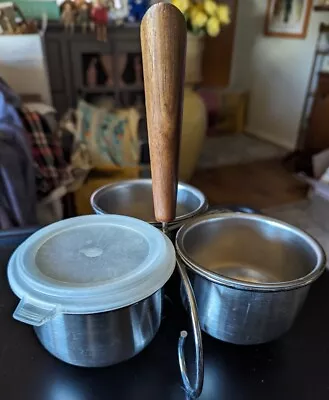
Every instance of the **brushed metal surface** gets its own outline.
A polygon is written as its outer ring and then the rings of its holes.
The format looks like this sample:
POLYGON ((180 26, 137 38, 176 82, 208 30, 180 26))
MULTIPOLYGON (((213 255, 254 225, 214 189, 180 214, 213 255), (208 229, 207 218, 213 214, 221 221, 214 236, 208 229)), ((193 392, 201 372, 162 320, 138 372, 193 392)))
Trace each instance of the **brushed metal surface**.
MULTIPOLYGON (((213 282, 193 272, 189 271, 189 276, 196 299, 200 324, 202 330, 215 338, 228 342, 241 345, 255 344, 259 344, 275 340, 290 329, 304 302, 310 286, 305 286, 294 290, 269 292, 259 292, 252 290, 241 290, 224 286, 213 282)), ((185 292, 181 291, 184 307, 187 307, 185 292)))
MULTIPOLYGON (((176 247, 187 268, 197 303, 201 328, 215 338, 237 344, 260 344, 275 339, 288 330, 291 326, 303 304, 311 283, 321 275, 325 267, 325 257, 322 249, 316 241, 304 232, 288 224, 259 215, 228 214, 214 214, 197 218, 183 226, 177 234, 176 247)), ((184 294, 182 291, 183 302, 186 303, 184 294)))
POLYGON ((176 243, 178 252, 192 269, 215 282, 242 289, 250 289, 275 290, 292 289, 312 282, 323 272, 325 260, 324 252, 319 244, 309 235, 301 230, 283 222, 261 215, 234 213, 214 213, 195 218, 183 226, 177 234, 176 243))
POLYGON ((155 336, 161 323, 163 303, 163 289, 160 289, 151 296, 133 305, 114 311, 85 315, 61 314, 43 325, 34 328, 36 334, 42 345, 53 355, 63 361, 74 365, 86 367, 102 367, 115 364, 133 357, 145 348, 155 336))
MULTIPOLYGON (((94 192, 90 199, 91 205, 94 211, 99 214, 116 214, 130 216, 146 221, 160 228, 162 224, 155 222, 152 189, 152 179, 137 179, 135 180, 129 180, 107 185, 100 188, 94 192)), ((176 218, 173 223, 179 222, 201 213, 207 209, 207 201, 204 195, 197 189, 185 183, 178 183, 177 194, 177 199, 176 218)))

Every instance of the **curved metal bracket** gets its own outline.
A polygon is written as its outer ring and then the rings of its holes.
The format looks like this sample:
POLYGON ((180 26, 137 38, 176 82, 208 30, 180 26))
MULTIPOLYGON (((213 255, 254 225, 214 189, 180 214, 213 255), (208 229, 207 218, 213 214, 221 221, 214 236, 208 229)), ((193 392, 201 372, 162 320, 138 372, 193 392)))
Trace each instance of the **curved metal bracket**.
POLYGON ((188 334, 186 331, 181 331, 178 346, 178 356, 180 369, 184 387, 188 395, 192 398, 196 398, 200 396, 202 390, 204 377, 204 368, 203 349, 201 331, 198 317, 196 301, 192 287, 185 268, 180 259, 177 253, 177 265, 182 280, 188 301, 190 315, 192 322, 195 350, 195 367, 196 365, 195 381, 194 385, 192 385, 188 376, 184 352, 185 341, 188 334))

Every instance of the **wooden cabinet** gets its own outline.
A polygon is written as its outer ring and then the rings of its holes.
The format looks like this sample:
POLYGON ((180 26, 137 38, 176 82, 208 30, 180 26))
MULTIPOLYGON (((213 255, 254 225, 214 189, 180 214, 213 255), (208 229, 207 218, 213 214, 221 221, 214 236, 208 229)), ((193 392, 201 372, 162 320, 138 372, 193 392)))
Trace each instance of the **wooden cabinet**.
POLYGON ((107 96, 114 100, 116 106, 125 106, 135 104, 139 99, 143 99, 144 93, 141 68, 141 49, 138 23, 121 27, 111 26, 108 30, 108 39, 106 43, 97 41, 94 33, 83 34, 77 27, 75 33, 71 34, 65 32, 62 25, 58 23, 50 23, 45 36, 45 42, 48 71, 54 107, 61 116, 69 107, 75 107, 80 96, 89 100, 98 96, 107 96), (88 69, 94 59, 101 70, 93 71, 97 76, 92 84, 87 81, 88 69), (133 82, 130 76, 132 69, 135 73, 133 82))
POLYGON ((314 95, 314 99, 312 109, 310 114, 309 125, 308 131, 306 139, 306 149, 314 151, 320 151, 329 148, 329 73, 324 73, 319 73, 318 85, 316 91, 314 95))

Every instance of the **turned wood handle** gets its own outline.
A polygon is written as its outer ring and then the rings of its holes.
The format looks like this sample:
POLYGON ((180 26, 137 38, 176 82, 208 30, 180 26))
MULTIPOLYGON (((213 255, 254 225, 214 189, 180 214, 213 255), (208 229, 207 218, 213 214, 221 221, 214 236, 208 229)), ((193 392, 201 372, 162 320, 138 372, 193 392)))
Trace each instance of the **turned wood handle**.
POLYGON ((178 161, 181 129, 183 90, 185 70, 186 36, 186 23, 182 13, 173 5, 166 3, 159 3, 149 8, 142 21, 141 28, 141 38, 146 108, 146 112, 151 162, 152 183, 155 217, 158 222, 169 222, 175 219, 178 173, 178 161))

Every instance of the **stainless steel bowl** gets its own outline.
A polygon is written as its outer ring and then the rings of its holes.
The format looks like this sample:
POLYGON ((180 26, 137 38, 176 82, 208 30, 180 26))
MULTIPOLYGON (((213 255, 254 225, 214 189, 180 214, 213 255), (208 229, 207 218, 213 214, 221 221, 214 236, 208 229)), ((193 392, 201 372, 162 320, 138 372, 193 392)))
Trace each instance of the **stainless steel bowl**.
MULTIPOLYGON (((152 179, 137 179, 135 180, 128 180, 103 186, 95 191, 92 195, 90 201, 93 210, 98 214, 117 214, 131 216, 148 222, 154 226, 161 229, 161 224, 155 221, 152 190, 152 179)), ((205 212, 209 208, 205 195, 194 187, 184 183, 178 183, 176 217, 175 221, 169 223, 167 235, 174 242, 176 234, 181 225, 189 219, 205 212)), ((180 302, 179 288, 180 286, 180 277, 176 270, 166 285, 166 294, 175 302, 180 302)))
MULTIPOLYGON (((107 185, 100 188, 90 197, 91 205, 96 214, 119 214, 133 217, 144 220, 156 227, 161 228, 161 224, 155 221, 152 188, 152 179, 137 179, 107 185)), ((201 336, 201 332, 199 324, 194 296, 185 269, 179 264, 165 286, 165 294, 170 297, 176 305, 180 300, 179 291, 180 283, 185 292, 185 305, 188 307, 192 322, 195 350, 195 375, 194 384, 191 384, 187 372, 184 354, 186 332, 182 330, 178 346, 178 357, 183 381, 186 392, 193 397, 198 396, 201 391, 203 383, 203 350, 201 336)), ((167 235, 173 241, 179 227, 189 219, 205 212, 208 208, 208 204, 204 195, 194 187, 184 183, 178 183, 177 198, 176 219, 169 224, 167 235)))
POLYGON ((323 250, 317 242, 306 233, 292 226, 270 218, 258 215, 228 214, 213 214, 195 219, 181 228, 176 236, 176 246, 178 253, 187 266, 197 302, 201 328, 215 338, 237 344, 259 344, 276 339, 290 328, 303 304, 311 283, 319 277, 325 268, 325 258, 323 250))
POLYGON ((102 367, 112 365, 131 358, 144 349, 157 333, 161 322, 163 305, 163 287, 152 295, 145 299, 128 307, 112 311, 93 314, 60 314, 42 325, 34 327, 35 332, 41 343, 51 354, 63 361, 77 366, 90 367, 102 367))
MULTIPOLYGON (((116 214, 130 216, 143 220, 150 223, 155 226, 159 227, 162 225, 155 221, 152 191, 152 179, 138 179, 134 180, 129 180, 107 185, 100 188, 94 192, 91 198, 91 205, 96 214, 116 214)), ((185 183, 178 183, 176 218, 170 225, 180 225, 186 220, 194 216, 202 213, 206 210, 208 205, 205 196, 197 189, 185 183)))

